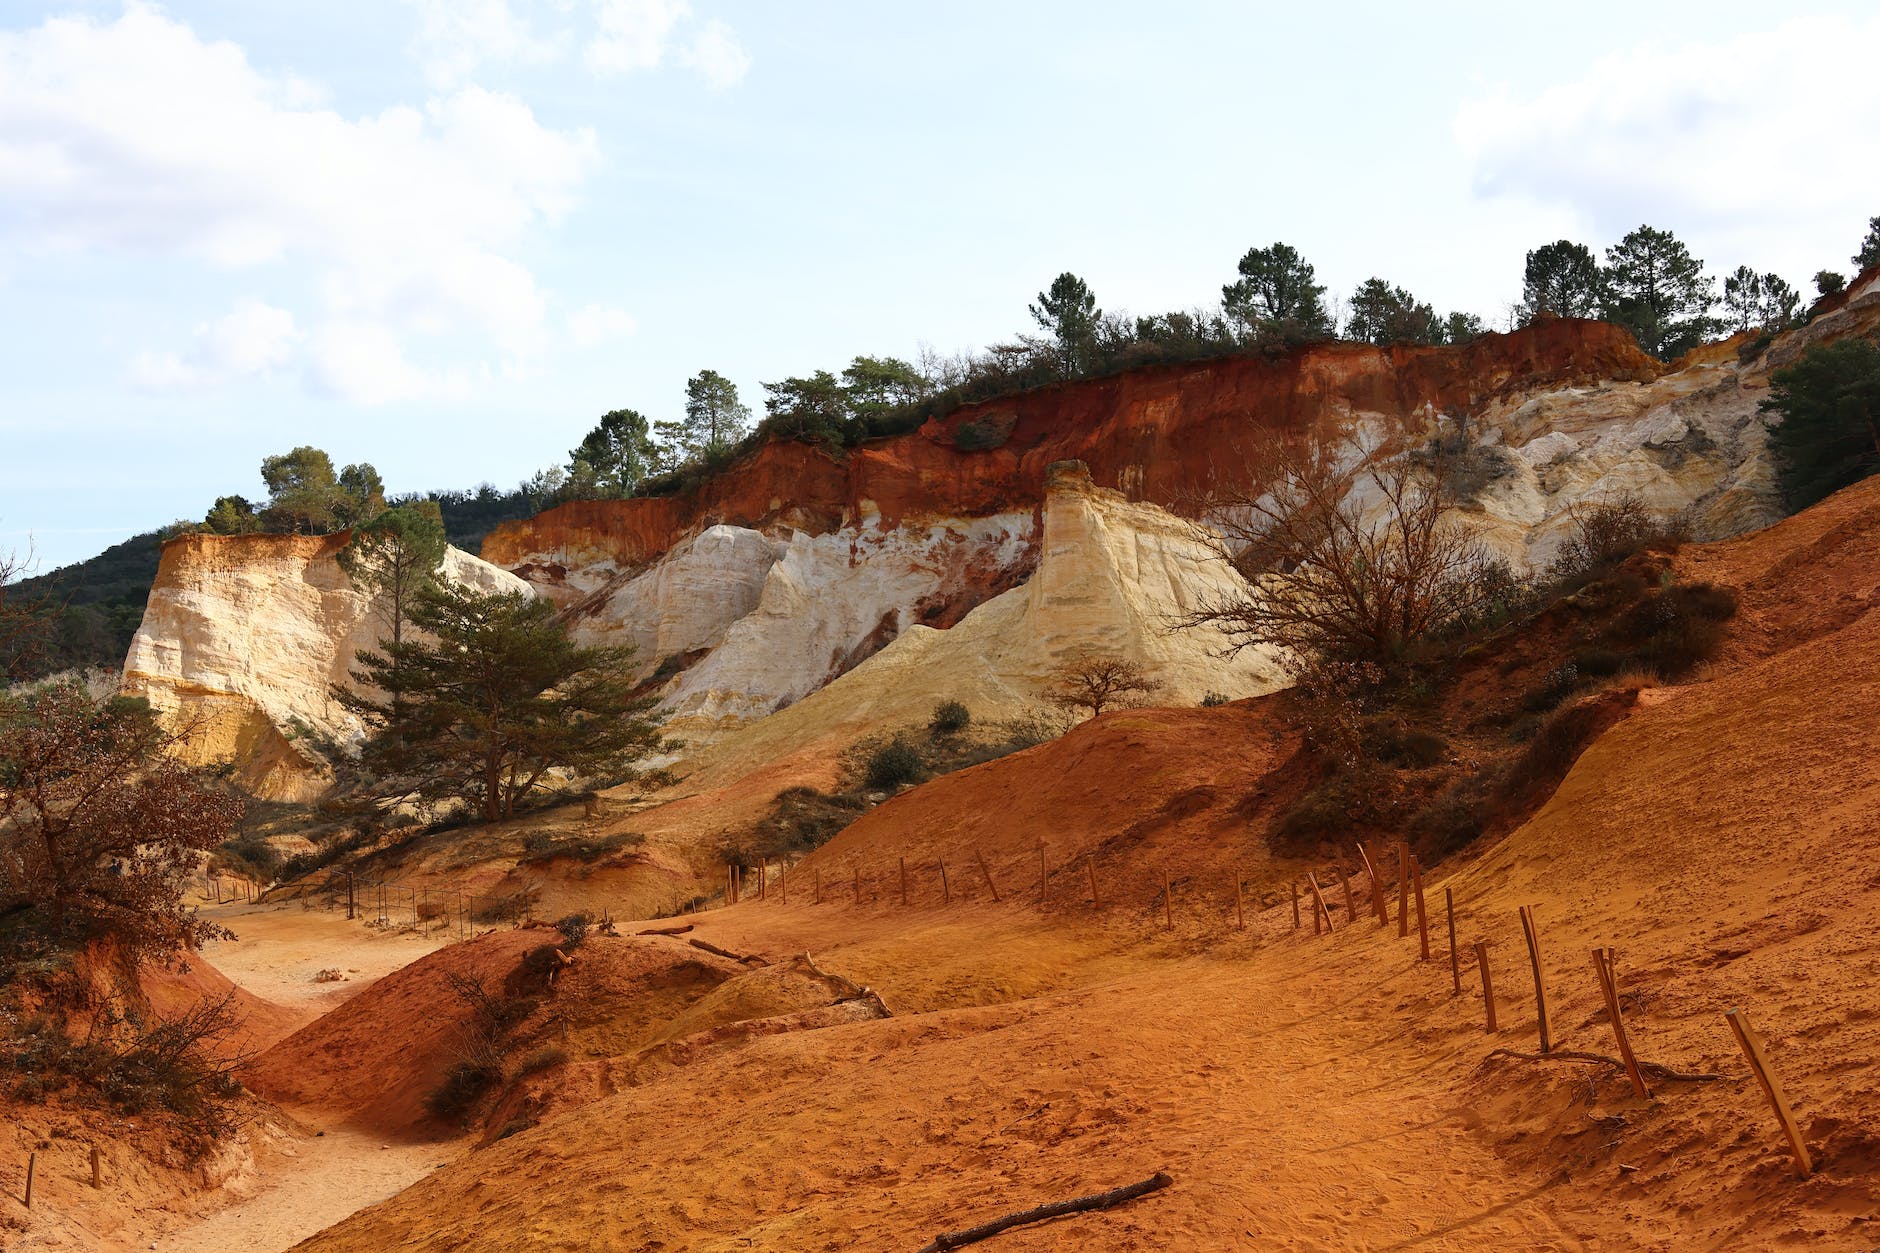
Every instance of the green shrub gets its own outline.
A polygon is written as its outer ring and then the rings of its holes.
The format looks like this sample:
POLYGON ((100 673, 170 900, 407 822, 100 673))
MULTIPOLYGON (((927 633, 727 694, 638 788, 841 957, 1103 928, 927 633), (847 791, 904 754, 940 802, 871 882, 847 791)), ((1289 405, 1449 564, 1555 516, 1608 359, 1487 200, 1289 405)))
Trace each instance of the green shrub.
POLYGON ((564 948, 569 951, 577 948, 586 940, 590 925, 590 917, 585 913, 572 913, 556 921, 556 927, 561 933, 565 941, 564 948))
POLYGON ((535 832, 525 837, 518 865, 540 864, 557 859, 569 859, 586 863, 596 862, 615 854, 644 845, 645 835, 635 833, 559 838, 544 832, 535 832))
POLYGON ((918 748, 904 737, 897 735, 893 740, 873 751, 868 757, 865 768, 865 777, 869 786, 880 789, 890 789, 923 781, 928 773, 925 761, 918 748))
POLYGON ((1725 588, 1706 583, 1670 586, 1646 597, 1620 618, 1611 631, 1613 640, 1632 644, 1638 660, 1664 680, 1675 680, 1715 655, 1725 636, 1725 623, 1734 616, 1737 607, 1734 594, 1725 588))
POLYGON ((1199 705, 1204 708, 1214 708, 1230 703, 1231 698, 1221 693, 1211 691, 1203 695, 1199 705))
POLYGON ((940 703, 935 709, 929 723, 929 732, 935 736, 953 735, 963 731, 971 722, 970 710, 961 702, 949 700, 940 703))

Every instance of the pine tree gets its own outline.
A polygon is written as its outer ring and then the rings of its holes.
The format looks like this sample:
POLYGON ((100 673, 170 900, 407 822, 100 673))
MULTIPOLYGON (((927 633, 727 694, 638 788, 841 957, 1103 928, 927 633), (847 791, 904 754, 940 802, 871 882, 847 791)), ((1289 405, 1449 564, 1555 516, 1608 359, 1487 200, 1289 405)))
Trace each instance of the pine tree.
POLYGON ((1543 314, 1559 317, 1588 318, 1596 316, 1599 309, 1601 290, 1600 268, 1592 252, 1584 245, 1563 239, 1527 252, 1520 314, 1524 324, 1543 314))
POLYGON ((567 481, 562 488, 564 496, 576 498, 619 498, 631 495, 640 482, 652 472, 655 455, 647 419, 635 410, 619 409, 605 414, 577 448, 571 450, 567 481))
POLYGON ((1096 328, 1101 315, 1094 294, 1083 280, 1069 271, 1057 277, 1046 292, 1039 293, 1038 303, 1028 306, 1032 317, 1056 342, 1061 368, 1069 375, 1079 374, 1086 368, 1094 353, 1096 328))
POLYGON ((334 699, 366 720, 373 732, 361 756, 365 767, 394 790, 432 803, 461 799, 487 822, 513 817, 521 801, 559 770, 580 779, 602 778, 627 770, 636 759, 663 747, 651 698, 640 697, 630 669, 631 649, 578 647, 556 619, 553 603, 519 592, 491 593, 440 583, 422 590, 411 609, 411 621, 427 636, 360 653, 352 675, 359 689, 334 688, 334 699))
POLYGON ((1606 250, 1607 264, 1602 276, 1604 285, 1603 310, 1605 318, 1631 331, 1644 351, 1666 361, 1695 348, 1719 328, 1717 321, 1707 315, 1713 301, 1711 279, 1704 274, 1702 261, 1691 256, 1685 246, 1670 233, 1643 224, 1606 250))
POLYGON ((1276 337, 1288 340, 1328 338, 1334 333, 1331 317, 1324 304, 1325 286, 1315 283, 1315 270, 1292 246, 1279 241, 1267 248, 1252 248, 1238 261, 1238 280, 1222 288, 1223 311, 1250 337, 1276 337))
POLYGON ((1784 498, 1791 510, 1799 510, 1860 479, 1880 471, 1880 347, 1865 339, 1850 338, 1809 349, 1796 363, 1772 373, 1770 396, 1758 406, 1766 414, 1779 415, 1779 421, 1770 422, 1770 441, 1784 498))

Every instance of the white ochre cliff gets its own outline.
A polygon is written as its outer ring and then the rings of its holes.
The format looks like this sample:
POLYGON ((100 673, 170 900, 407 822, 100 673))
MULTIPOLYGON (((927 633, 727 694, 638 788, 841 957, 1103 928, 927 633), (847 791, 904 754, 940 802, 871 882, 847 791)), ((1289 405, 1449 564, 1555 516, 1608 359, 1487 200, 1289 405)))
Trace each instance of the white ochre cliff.
MULTIPOLYGON (((310 743, 311 739, 356 740, 360 725, 329 697, 332 684, 346 682, 356 651, 375 647, 384 628, 373 599, 353 589, 334 557, 348 538, 345 533, 329 536, 184 536, 166 543, 142 624, 127 655, 122 681, 125 693, 144 697, 173 725, 191 727, 186 752, 198 762, 234 762, 245 786, 270 799, 307 799, 326 786, 325 765, 310 743)), ((452 548, 443 564, 443 578, 487 590, 529 590, 522 579, 452 548)))

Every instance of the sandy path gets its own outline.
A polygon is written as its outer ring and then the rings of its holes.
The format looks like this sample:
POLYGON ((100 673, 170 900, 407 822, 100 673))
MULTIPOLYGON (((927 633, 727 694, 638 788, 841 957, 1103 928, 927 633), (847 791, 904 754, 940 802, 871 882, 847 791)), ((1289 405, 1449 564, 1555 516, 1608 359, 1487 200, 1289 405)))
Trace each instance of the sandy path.
POLYGON ((450 1160, 461 1150, 452 1145, 387 1143, 377 1136, 338 1127, 295 1147, 282 1147, 280 1156, 259 1172, 258 1184, 263 1190, 249 1200, 222 1211, 203 1222, 159 1240, 152 1247, 166 1253, 279 1253, 364 1207, 385 1200, 450 1160))
MULTIPOLYGON (((368 1132, 330 1125, 323 1134, 277 1147, 265 1155, 252 1182, 256 1194, 210 1217, 160 1239, 153 1247, 169 1253, 277 1253, 366 1207, 393 1196, 460 1152, 455 1145, 390 1143, 368 1132)), ((238 938, 205 946, 205 956, 234 983, 256 996, 293 1011, 299 1025, 306 1025, 388 974, 450 942, 451 936, 379 931, 345 919, 343 912, 300 909, 297 905, 245 904, 206 908, 203 913, 233 930, 238 938), (341 980, 320 981, 322 971, 339 971, 341 980)), ((300 1111, 300 1121, 316 1127, 325 1125, 320 1116, 300 1111)))

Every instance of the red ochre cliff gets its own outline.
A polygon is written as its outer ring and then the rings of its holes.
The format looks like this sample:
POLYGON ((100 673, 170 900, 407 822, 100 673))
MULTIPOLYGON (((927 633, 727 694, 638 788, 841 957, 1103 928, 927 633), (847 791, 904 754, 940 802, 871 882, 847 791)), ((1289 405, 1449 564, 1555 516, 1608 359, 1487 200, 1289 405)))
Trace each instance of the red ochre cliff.
POLYGON ((1047 467, 1060 460, 1082 460, 1098 485, 1121 488, 1135 498, 1166 504, 1207 479, 1211 465, 1231 454, 1249 427, 1273 429, 1336 421, 1357 411, 1403 420, 1427 408, 1463 415, 1512 392, 1596 382, 1652 380, 1666 368, 1638 350, 1627 332, 1603 322, 1557 319, 1454 347, 1323 343, 1285 353, 1145 368, 1097 380, 1062 384, 963 408, 910 434, 873 441, 839 458, 802 442, 774 441, 690 493, 669 498, 572 502, 494 530, 481 549, 484 560, 509 569, 544 560, 636 566, 654 559, 699 525, 782 523, 816 533, 878 513, 884 527, 917 518, 970 517, 1031 508, 1043 499, 1047 467), (953 431, 976 419, 1010 426, 1010 437, 1000 448, 967 452, 953 446, 953 431))

